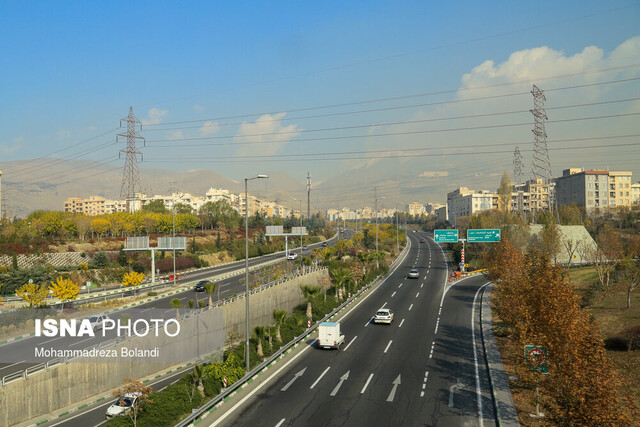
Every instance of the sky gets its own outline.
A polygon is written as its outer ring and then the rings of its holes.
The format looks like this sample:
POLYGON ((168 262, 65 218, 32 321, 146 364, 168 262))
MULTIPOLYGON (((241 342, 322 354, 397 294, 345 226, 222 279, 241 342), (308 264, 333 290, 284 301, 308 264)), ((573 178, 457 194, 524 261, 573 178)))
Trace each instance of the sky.
MULTIPOLYGON (((530 178, 533 142, 532 83, 545 90, 548 121, 546 125, 553 177, 570 167, 633 171, 635 181, 640 181, 640 79, 640 1, 452 2, 399 1, 301 2, 79 2, 0 2, 0 163, 37 158, 83 159, 104 162, 115 168, 124 165, 116 135, 130 105, 143 126, 139 132, 146 140, 141 168, 162 168, 177 172, 207 168, 236 180, 270 171, 282 171, 303 182, 308 169, 316 183, 328 182, 324 201, 341 205, 350 199, 342 190, 363 191, 366 186, 379 185, 382 192, 401 191, 407 198, 440 201, 457 186, 495 190, 504 170, 513 172, 513 152, 517 144, 523 156, 525 179, 530 178)), ((11 180, 11 166, 3 166, 3 179, 11 180)), ((91 171, 77 171, 79 181, 91 171)))

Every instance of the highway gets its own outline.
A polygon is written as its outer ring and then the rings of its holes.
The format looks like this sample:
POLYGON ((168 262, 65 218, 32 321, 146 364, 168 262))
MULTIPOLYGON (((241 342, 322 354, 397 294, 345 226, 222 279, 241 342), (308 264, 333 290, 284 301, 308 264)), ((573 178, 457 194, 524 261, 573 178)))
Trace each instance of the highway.
POLYGON ((478 320, 479 310, 473 306, 476 292, 487 281, 481 277, 464 280, 446 290, 447 268, 442 251, 431 239, 420 233, 410 233, 411 249, 403 264, 374 292, 357 306, 340 324, 347 340, 340 351, 320 350, 310 343, 310 348, 247 401, 236 404, 233 399, 217 410, 216 420, 204 419, 206 425, 321 426, 382 425, 481 425, 494 423, 495 419, 481 345, 478 320), (392 325, 375 325, 370 320, 379 307, 391 308, 396 314, 392 325), (420 279, 407 279, 407 274, 412 267, 420 271, 420 279))
MULTIPOLYGON (((53 339, 49 337, 29 337, 0 346, 2 357, 0 361, 0 379, 38 364, 48 362, 51 358, 34 357, 34 348, 39 347, 58 349, 76 349, 91 348, 103 342, 109 341, 115 337, 116 333, 107 333, 105 337, 98 333, 94 339, 80 340, 74 337, 61 337, 53 339)), ((108 315, 113 319, 117 319, 124 315, 129 315, 132 320, 143 318, 148 319, 152 317, 167 319, 175 317, 175 309, 171 308, 170 301, 177 297, 181 302, 185 309, 189 300, 208 300, 206 293, 195 293, 191 288, 184 291, 129 308, 119 310, 108 315)), ((198 281, 234 271, 244 269, 244 261, 240 261, 217 267, 210 267, 189 273, 187 283, 194 284, 198 281)), ((219 290, 214 293, 213 298, 216 302, 218 294, 223 299, 244 292, 244 275, 241 274, 218 282, 219 290)), ((286 262, 284 254, 277 254, 249 260, 249 266, 265 263, 279 258, 286 262)), ((304 253, 309 253, 315 248, 321 247, 321 243, 310 245, 304 253)), ((330 245, 336 242, 337 236, 328 241, 330 245)), ((347 238, 351 234, 347 230, 347 238)), ((98 310, 90 312, 94 315, 98 310)), ((150 290, 144 289, 143 294, 150 290)), ((299 248, 294 251, 299 253, 299 248)))

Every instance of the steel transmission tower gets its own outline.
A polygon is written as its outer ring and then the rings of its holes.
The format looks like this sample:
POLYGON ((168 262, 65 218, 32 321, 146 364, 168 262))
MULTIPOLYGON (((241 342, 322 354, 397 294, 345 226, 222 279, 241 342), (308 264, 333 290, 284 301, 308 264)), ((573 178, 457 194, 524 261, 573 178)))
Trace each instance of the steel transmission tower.
POLYGON ((523 163, 521 154, 518 146, 516 146, 514 152, 513 168, 514 176, 516 184, 522 184, 523 176, 524 176, 523 169, 523 163))
POLYGON ((549 185, 549 193, 548 208, 551 212, 555 197, 552 195, 551 184, 551 170, 550 159, 546 140, 547 136, 545 127, 545 123, 548 119, 544 107, 544 103, 546 99, 543 91, 534 85, 531 92, 534 98, 534 109, 531 111, 534 117, 534 128, 532 131, 534 135, 534 150, 532 166, 533 178, 541 178, 545 184, 549 185))
POLYGON ((142 127, 141 123, 136 117, 131 106, 128 116, 120 120, 120 127, 123 121, 127 123, 127 132, 118 134, 116 138, 116 142, 120 142, 119 137, 126 137, 126 148, 120 150, 120 153, 126 153, 126 158, 123 173, 123 177, 121 189, 120 198, 127 201, 127 210, 130 211, 130 201, 136 199, 136 193, 140 193, 141 189, 140 177, 137 157, 139 154, 142 161, 142 153, 137 149, 136 142, 139 139, 143 141, 143 147, 145 144, 145 139, 136 132, 136 125, 139 125, 141 131, 142 127))

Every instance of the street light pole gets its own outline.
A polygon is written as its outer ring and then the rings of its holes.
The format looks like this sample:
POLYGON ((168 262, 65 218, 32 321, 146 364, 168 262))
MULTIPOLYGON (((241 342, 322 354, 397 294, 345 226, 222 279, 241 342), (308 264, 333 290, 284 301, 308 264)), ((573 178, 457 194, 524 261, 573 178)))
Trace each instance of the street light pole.
POLYGON ((397 247, 396 252, 398 255, 399 251, 399 212, 397 208, 397 203, 396 205, 396 213, 395 211, 397 229, 396 238, 397 247))
POLYGON ((384 199, 387 197, 382 197, 378 198, 377 195, 377 189, 374 189, 375 208, 376 224, 376 266, 379 270, 379 261, 378 250, 379 252, 378 245, 378 212, 377 203, 379 199, 384 199))
POLYGON ((245 303, 246 301, 245 307, 246 339, 245 348, 246 376, 250 371, 250 354, 249 345, 250 337, 249 298, 250 291, 249 280, 248 255, 248 181, 256 179, 265 179, 269 177, 266 175, 257 175, 256 177, 250 178, 245 178, 245 303))

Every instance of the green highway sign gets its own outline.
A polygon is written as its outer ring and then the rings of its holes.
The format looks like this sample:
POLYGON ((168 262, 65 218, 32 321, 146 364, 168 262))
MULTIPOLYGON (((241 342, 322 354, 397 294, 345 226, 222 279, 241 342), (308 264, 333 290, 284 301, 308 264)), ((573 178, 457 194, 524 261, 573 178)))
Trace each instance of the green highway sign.
POLYGON ((501 233, 500 229, 467 229, 467 242, 499 242, 500 240, 501 233))
POLYGON ((437 230, 437 228, 434 232, 434 239, 436 243, 458 243, 458 229, 443 229, 437 230))

